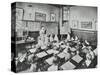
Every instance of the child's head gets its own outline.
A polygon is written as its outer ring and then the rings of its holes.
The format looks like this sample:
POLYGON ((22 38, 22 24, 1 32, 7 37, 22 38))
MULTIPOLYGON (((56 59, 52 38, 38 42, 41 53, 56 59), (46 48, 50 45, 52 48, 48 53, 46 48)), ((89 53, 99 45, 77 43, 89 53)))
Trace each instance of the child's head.
POLYGON ((36 63, 38 59, 34 54, 33 59, 33 63, 36 63))
POLYGON ((42 33, 46 34, 46 30, 44 26, 41 26, 41 29, 42 33))
POLYGON ((45 27, 43 26, 41 26, 41 30, 45 30, 45 27))
POLYGON ((56 54, 55 53, 53 61, 54 65, 57 65, 58 63, 57 59, 58 59, 56 54))

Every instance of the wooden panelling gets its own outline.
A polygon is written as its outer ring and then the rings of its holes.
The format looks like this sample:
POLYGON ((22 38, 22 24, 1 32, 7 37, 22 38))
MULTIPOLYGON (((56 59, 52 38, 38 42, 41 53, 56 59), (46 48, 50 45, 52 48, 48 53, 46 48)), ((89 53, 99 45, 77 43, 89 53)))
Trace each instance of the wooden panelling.
POLYGON ((73 34, 78 36, 79 38, 79 39, 83 40, 87 40, 93 45, 97 45, 97 31, 91 31, 85 30, 75 29, 71 29, 73 34))
POLYGON ((29 31, 28 35, 31 37, 32 37, 36 40, 37 40, 39 35, 39 31, 29 31))

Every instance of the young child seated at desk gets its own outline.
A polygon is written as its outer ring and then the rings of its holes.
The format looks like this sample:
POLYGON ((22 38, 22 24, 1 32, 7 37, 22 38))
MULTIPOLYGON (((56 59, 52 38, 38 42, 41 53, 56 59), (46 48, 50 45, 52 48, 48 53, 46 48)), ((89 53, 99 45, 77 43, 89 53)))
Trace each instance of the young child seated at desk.
POLYGON ((29 59, 28 58, 28 62, 30 62, 30 68, 27 70, 30 72, 36 72, 37 70, 37 64, 36 60, 37 62, 37 57, 35 55, 31 55, 29 59))
POLYGON ((16 63, 17 72, 25 70, 29 67, 29 64, 27 64, 27 52, 25 51, 21 51, 23 52, 18 53, 18 58, 17 56, 16 60, 17 58, 16 63))
POLYGON ((48 71, 57 71, 58 69, 58 65, 57 56, 55 54, 53 61, 53 65, 51 65, 48 69, 48 71))

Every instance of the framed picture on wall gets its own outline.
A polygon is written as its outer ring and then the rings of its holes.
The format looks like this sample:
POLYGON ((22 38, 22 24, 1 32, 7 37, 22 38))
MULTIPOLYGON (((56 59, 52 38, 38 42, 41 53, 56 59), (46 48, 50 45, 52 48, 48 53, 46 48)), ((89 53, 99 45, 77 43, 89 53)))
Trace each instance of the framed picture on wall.
POLYGON ((35 12, 35 20, 38 21, 46 21, 46 14, 38 12, 35 12))
POLYGON ((78 28, 79 22, 78 20, 72 20, 72 27, 74 28, 78 28))
POLYGON ((17 20, 22 20, 23 18, 24 10, 21 8, 16 8, 16 20, 19 21, 17 20))
POLYGON ((81 28, 90 29, 92 29, 92 22, 90 21, 82 21, 81 24, 81 28))
POLYGON ((25 9, 24 17, 24 21, 25 20, 33 21, 34 19, 34 13, 31 11, 34 11, 30 8, 32 7, 27 7, 28 11, 27 13, 25 9))
POLYGON ((50 15, 50 21, 55 22, 56 20, 56 14, 52 13, 50 15))

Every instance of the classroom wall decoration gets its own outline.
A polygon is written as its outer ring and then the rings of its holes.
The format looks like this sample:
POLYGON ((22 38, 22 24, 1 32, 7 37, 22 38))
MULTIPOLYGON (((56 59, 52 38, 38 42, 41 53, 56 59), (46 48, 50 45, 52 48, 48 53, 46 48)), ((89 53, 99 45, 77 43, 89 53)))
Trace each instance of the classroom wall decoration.
POLYGON ((34 13, 31 11, 33 11, 32 7, 26 7, 26 10, 24 10, 24 19, 22 20, 27 20, 30 21, 28 20, 34 21, 34 13), (27 10, 28 10, 28 11, 27 12, 27 10))
POLYGON ((51 13, 50 16, 51 14, 51 19, 50 17, 51 20, 49 21, 55 22, 56 20, 56 14, 51 13))
POLYGON ((81 22, 81 28, 92 29, 92 22, 90 20, 89 22, 85 21, 86 22, 81 22))
POLYGON ((23 9, 21 8, 16 8, 16 20, 22 20, 23 18, 23 9))
POLYGON ((75 28, 80 28, 78 27, 79 25, 79 21, 77 20, 72 20, 72 27, 75 28))
POLYGON ((35 20, 38 21, 46 21, 46 14, 41 13, 37 12, 35 12, 35 20))

